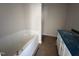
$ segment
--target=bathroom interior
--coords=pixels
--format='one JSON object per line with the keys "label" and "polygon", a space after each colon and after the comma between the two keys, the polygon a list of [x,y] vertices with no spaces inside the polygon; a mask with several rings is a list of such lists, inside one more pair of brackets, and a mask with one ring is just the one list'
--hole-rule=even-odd
{"label": "bathroom interior", "polygon": [[79,48],[79,3],[0,3],[0,56],[79,56],[79,50],[78,52]]}

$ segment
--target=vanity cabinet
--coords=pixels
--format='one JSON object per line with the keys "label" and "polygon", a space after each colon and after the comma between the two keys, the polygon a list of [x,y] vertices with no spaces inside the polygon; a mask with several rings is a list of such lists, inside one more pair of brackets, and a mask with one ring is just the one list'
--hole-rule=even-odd
{"label": "vanity cabinet", "polygon": [[67,47],[66,46],[60,34],[58,32],[57,39],[57,47],[59,56],[71,56],[71,54]]}

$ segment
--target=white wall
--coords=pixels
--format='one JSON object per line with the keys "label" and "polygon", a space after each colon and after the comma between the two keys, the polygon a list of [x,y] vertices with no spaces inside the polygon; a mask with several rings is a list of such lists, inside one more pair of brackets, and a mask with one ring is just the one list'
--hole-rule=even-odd
{"label": "white wall", "polygon": [[40,3],[36,4],[32,4],[31,9],[32,10],[31,13],[31,30],[35,31],[35,33],[36,31],[39,36],[39,43],[42,43],[41,38],[41,25],[42,25],[41,21],[42,23],[41,18],[41,11],[42,13],[41,7],[42,7]]}
{"label": "white wall", "polygon": [[[39,3],[32,4],[32,3],[28,4],[28,6],[27,6],[27,4],[25,4],[25,12],[27,13],[25,14],[26,18],[25,19],[27,20],[25,21],[26,22],[26,26],[28,25],[29,26],[29,29],[30,31],[38,33],[39,36],[39,42],[41,43],[41,4]],[[28,18],[27,16],[29,14]],[[27,9],[29,10],[27,11]],[[29,6],[29,7],[28,7]],[[28,24],[29,23],[29,24]],[[27,29],[27,28],[26,29]]]}
{"label": "white wall", "polygon": [[41,4],[40,3],[36,3],[34,4],[0,4],[0,37],[5,37],[3,36],[9,35],[16,32],[23,30],[26,30],[24,29],[34,31],[41,33]]}
{"label": "white wall", "polygon": [[[3,48],[4,48],[4,50],[8,48],[8,45],[11,49],[10,43],[12,43],[16,41],[18,42],[21,38],[22,39],[25,33],[24,29],[25,30],[28,32],[29,30],[34,32],[38,33],[39,39],[38,37],[40,44],[41,42],[41,4],[0,4],[0,49]],[[27,32],[26,34],[28,34]]]}
{"label": "white wall", "polygon": [[43,4],[43,8],[42,6],[43,10],[42,8],[43,12],[42,10],[43,16],[42,14],[43,18],[42,19],[43,23],[42,21],[43,27],[42,26],[43,30],[42,28],[43,32],[42,30],[43,34],[43,35],[56,36],[57,34],[57,30],[60,29],[64,29],[66,17],[66,13],[67,9],[66,11],[67,7],[66,4],[56,4],[52,3],[54,4]]}
{"label": "white wall", "polygon": [[25,29],[24,24],[24,12],[23,5],[21,4],[0,4],[0,38],[5,36],[8,35],[13,34],[14,33]]}
{"label": "white wall", "polygon": [[[25,25],[24,24],[24,11],[23,4],[0,4],[0,52],[2,50],[3,51],[8,51],[9,48],[12,48],[11,42],[12,43],[16,44],[15,43],[15,42],[19,42],[20,38],[21,40],[24,34]],[[6,53],[7,53],[8,52],[6,52]]]}
{"label": "white wall", "polygon": [[66,28],[67,30],[71,30],[73,28],[77,30],[79,30],[79,4],[69,4],[67,8],[68,8],[67,11],[68,9],[67,15]]}
{"label": "white wall", "polygon": [[31,19],[30,21],[31,13],[31,9],[30,4],[23,4],[24,6],[24,16],[25,20],[24,21],[25,25],[25,29],[30,31],[31,29]]}

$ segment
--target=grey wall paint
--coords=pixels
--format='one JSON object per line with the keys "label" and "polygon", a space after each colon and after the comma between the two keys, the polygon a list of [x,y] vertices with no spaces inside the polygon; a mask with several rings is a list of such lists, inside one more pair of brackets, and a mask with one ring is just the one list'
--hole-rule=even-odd
{"label": "grey wall paint", "polygon": [[[5,37],[3,36],[9,35],[16,32],[26,29],[30,30],[32,29],[40,32],[41,31],[41,27],[40,29],[41,25],[39,24],[41,24],[41,20],[39,20],[40,23],[37,23],[38,21],[37,19],[40,19],[41,15],[41,13],[40,9],[41,9],[39,4],[35,5],[36,4],[0,4],[0,37]],[[78,27],[79,23],[78,24],[79,20],[79,15],[78,17],[79,13],[79,4],[45,4],[41,7],[43,8],[42,11],[42,17],[43,15],[42,20],[42,25],[43,25],[42,29],[43,27],[42,31],[43,29],[43,34],[47,34],[52,36],[56,36],[57,34],[57,30],[60,29],[65,29],[70,30],[68,29],[74,28],[79,30],[79,25]],[[37,11],[34,10],[39,10]]]}
{"label": "grey wall paint", "polygon": [[68,9],[67,15],[66,28],[67,30],[71,30],[73,28],[77,30],[79,30],[79,4],[74,4],[76,3],[72,4],[69,4],[67,8],[68,8],[67,11]]}
{"label": "grey wall paint", "polygon": [[32,4],[24,4],[24,16],[25,20],[24,21],[25,25],[25,29],[30,30],[31,30],[31,22],[30,18],[31,14],[31,9],[30,5]]}
{"label": "grey wall paint", "polygon": [[42,11],[43,9],[42,14],[43,18],[42,19],[43,23],[42,21],[43,28],[42,26],[43,29],[41,30],[43,30],[43,34],[46,35],[56,36],[57,34],[57,30],[60,29],[64,29],[66,17],[66,12],[67,14],[66,10],[67,12],[67,5],[65,4],[57,4],[53,3],[55,4],[43,4],[43,5],[42,9],[43,7]]}
{"label": "grey wall paint", "polygon": [[41,7],[42,7],[40,3],[31,3],[29,4],[24,4],[25,10],[25,25],[26,29],[29,29],[27,30],[32,31],[38,33],[39,39],[40,44],[41,42],[41,10],[42,12]]}
{"label": "grey wall paint", "polygon": [[29,4],[24,4],[24,6],[25,10],[24,8],[25,16],[25,25],[26,29],[37,31],[41,31],[41,4],[39,3],[34,3],[36,4],[31,3]]}
{"label": "grey wall paint", "polygon": [[24,30],[24,9],[22,4],[0,4],[0,37],[1,37],[12,34],[13,33],[23,30]]}
{"label": "grey wall paint", "polygon": [[[39,43],[41,43],[41,4],[40,3],[34,4],[16,4],[12,3],[14,4],[0,4],[0,52],[2,49],[2,52],[6,51],[7,54],[9,48],[10,49],[14,49],[14,48],[16,44],[17,46],[19,42],[19,47],[18,45],[17,49],[21,46],[21,43],[22,45],[21,40],[26,39],[30,39],[27,37],[25,37],[25,35],[29,35],[34,33],[31,33],[27,30],[30,30],[35,31],[34,34],[37,32],[38,32],[38,36],[37,41],[39,40]],[[12,47],[13,45],[14,47]],[[27,31],[24,31],[25,30]]]}
{"label": "grey wall paint", "polygon": [[41,4],[40,3],[36,3],[34,4],[30,3],[28,4],[0,4],[0,37],[5,37],[3,36],[9,35],[16,32],[24,30],[24,29],[29,30],[35,31],[40,33],[41,35]]}

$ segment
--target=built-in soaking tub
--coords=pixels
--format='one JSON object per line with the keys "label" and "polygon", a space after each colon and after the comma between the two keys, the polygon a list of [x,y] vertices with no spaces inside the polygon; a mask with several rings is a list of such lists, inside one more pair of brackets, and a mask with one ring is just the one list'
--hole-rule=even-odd
{"label": "built-in soaking tub", "polygon": [[30,56],[34,55],[35,52],[38,47],[39,44],[38,39],[38,35],[33,35],[30,39],[30,41],[29,39],[26,43],[25,41],[26,45],[25,43],[22,49],[21,48],[18,55],[21,56]]}
{"label": "built-in soaking tub", "polygon": [[[31,33],[29,32],[28,34],[27,32],[25,33],[25,31],[19,32],[15,34],[13,34],[4,38],[5,39],[4,45],[3,45],[2,48],[0,44],[0,53],[1,53],[1,55],[4,55],[4,56],[15,56],[15,55],[18,55],[18,56],[32,56],[35,53],[35,50],[37,49],[39,43],[38,43],[38,35],[33,33]],[[2,41],[3,42],[3,41]],[[3,44],[3,43],[2,44]]]}

